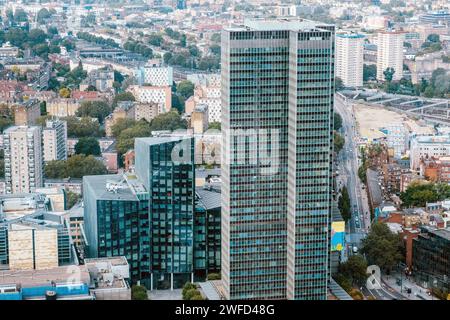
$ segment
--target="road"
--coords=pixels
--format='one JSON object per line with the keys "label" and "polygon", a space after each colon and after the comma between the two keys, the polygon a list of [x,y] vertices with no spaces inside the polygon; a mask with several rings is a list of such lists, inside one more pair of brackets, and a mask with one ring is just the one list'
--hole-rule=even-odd
{"label": "road", "polygon": [[[349,193],[352,209],[352,218],[347,224],[348,241],[345,256],[351,255],[353,246],[360,248],[361,240],[365,238],[370,229],[371,221],[367,194],[364,185],[360,180],[358,176],[358,169],[360,165],[358,142],[358,135],[352,102],[348,103],[337,95],[335,102],[336,111],[342,116],[342,126],[341,133],[345,138],[345,144],[338,156],[338,171],[337,184],[339,189],[346,185]],[[406,298],[389,286],[382,280],[380,289],[368,289],[364,286],[361,292],[366,296],[372,296],[378,300],[403,300]]]}
{"label": "road", "polygon": [[348,103],[337,95],[335,102],[336,111],[342,116],[342,130],[345,140],[345,144],[342,151],[338,154],[338,166],[339,174],[337,180],[338,188],[346,186],[349,192],[352,209],[352,217],[348,224],[348,230],[350,242],[358,247],[361,240],[370,228],[370,215],[366,191],[357,174],[360,163],[358,156],[359,152],[358,147],[358,135],[354,116],[353,105]]}

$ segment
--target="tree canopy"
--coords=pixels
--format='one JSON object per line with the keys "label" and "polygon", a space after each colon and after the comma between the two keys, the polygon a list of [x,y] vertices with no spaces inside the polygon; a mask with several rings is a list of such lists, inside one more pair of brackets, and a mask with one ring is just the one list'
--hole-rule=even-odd
{"label": "tree canopy", "polygon": [[106,116],[107,116],[112,112],[111,108],[106,102],[102,101],[84,101],[76,112],[77,117],[86,117],[97,118],[100,123],[103,123],[104,120]]}
{"label": "tree canopy", "polygon": [[414,206],[417,207],[425,207],[427,202],[433,202],[440,201],[446,199],[450,197],[450,185],[443,183],[433,183],[413,182],[408,186],[407,190],[400,194],[400,198],[403,206],[408,207]]}
{"label": "tree canopy", "polygon": [[187,99],[194,94],[194,84],[188,80],[183,80],[177,84],[176,91],[179,94],[185,99]]}
{"label": "tree canopy", "polygon": [[348,221],[351,217],[351,204],[349,195],[348,190],[346,186],[344,186],[341,190],[341,194],[338,199],[338,207],[342,217],[345,221]]}
{"label": "tree canopy", "polygon": [[366,256],[367,262],[371,265],[377,265],[379,268],[388,272],[398,264],[403,258],[402,249],[403,251],[403,244],[401,236],[390,231],[389,227],[384,223],[376,223],[372,224],[371,229],[366,238],[362,240],[362,246],[360,252]]}
{"label": "tree canopy", "polygon": [[46,178],[65,178],[69,177],[74,178],[81,178],[87,175],[97,175],[106,174],[107,170],[105,166],[102,161],[98,160],[92,155],[86,156],[82,154],[77,154],[70,157],[66,160],[56,160],[47,162],[44,168],[44,171]]}
{"label": "tree canopy", "polygon": [[366,281],[368,276],[367,271],[367,266],[368,266],[366,261],[362,255],[351,255],[346,262],[342,263],[339,267],[339,273],[348,279],[349,279],[352,284],[358,286],[362,286]]}
{"label": "tree canopy", "polygon": [[90,137],[88,136],[99,137],[104,136],[104,132],[100,129],[100,125],[97,120],[92,118],[86,117],[80,119],[74,116],[70,116],[62,119],[67,121],[67,127],[68,137]]}
{"label": "tree canopy", "polygon": [[92,155],[97,156],[101,154],[101,151],[99,143],[97,139],[93,137],[83,137],[78,140],[78,141],[75,146],[75,153],[77,154]]}

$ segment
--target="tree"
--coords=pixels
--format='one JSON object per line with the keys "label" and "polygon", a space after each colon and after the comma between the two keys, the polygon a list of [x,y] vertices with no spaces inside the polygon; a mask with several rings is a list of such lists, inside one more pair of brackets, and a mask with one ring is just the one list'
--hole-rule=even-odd
{"label": "tree", "polygon": [[138,285],[133,285],[131,289],[131,299],[134,300],[148,300],[148,296],[147,289],[144,287],[146,286]]}
{"label": "tree", "polygon": [[100,125],[98,121],[88,117],[85,117],[80,119],[74,116],[64,117],[63,120],[67,121],[67,127],[68,137],[87,137],[91,136],[96,137],[100,137],[104,135],[104,132],[100,129]]}
{"label": "tree", "polygon": [[440,42],[440,36],[437,34],[431,34],[427,37],[426,41],[431,42],[437,43]]}
{"label": "tree", "polygon": [[395,73],[395,71],[392,67],[388,67],[383,73],[385,79],[389,84],[393,79],[393,77]]}
{"label": "tree", "polygon": [[116,138],[116,140],[125,129],[130,128],[136,125],[137,123],[138,122],[133,119],[129,118],[119,118],[111,128],[112,134],[112,136]]}
{"label": "tree", "polygon": [[66,160],[56,160],[47,162],[44,168],[44,171],[46,178],[53,178],[58,179],[70,177],[75,178],[81,178],[87,175],[99,175],[106,174],[107,170],[105,166],[102,161],[98,160],[92,155],[86,156],[82,154],[77,154],[70,157]]}
{"label": "tree", "polygon": [[220,273],[209,273],[207,277],[207,280],[220,280],[221,278],[221,277]]}
{"label": "tree", "polygon": [[208,129],[208,130],[210,129],[221,130],[221,123],[219,122],[211,122],[210,124],[209,122]]}
{"label": "tree", "polygon": [[412,206],[419,207],[424,207],[428,202],[432,202],[441,201],[449,197],[450,197],[450,186],[446,184],[442,183],[413,182],[409,185],[406,191],[405,191],[400,194],[400,198],[403,202],[403,206],[408,207]]}
{"label": "tree", "polygon": [[112,111],[111,108],[106,102],[102,101],[84,101],[76,112],[77,117],[86,117],[97,118],[100,123],[103,123],[105,117],[109,115]]}
{"label": "tree", "polygon": [[339,273],[332,277],[346,292],[350,292],[352,288],[352,284],[350,279]]}
{"label": "tree", "polygon": [[43,44],[43,43],[47,38],[47,34],[43,31],[39,29],[32,29],[28,34],[28,42],[30,46],[34,46],[39,44]]}
{"label": "tree", "polygon": [[113,109],[117,107],[118,102],[123,101],[135,101],[135,99],[134,95],[130,92],[125,92],[115,95],[114,99],[113,100],[113,104],[112,102]]}
{"label": "tree", "polygon": [[0,132],[2,132],[7,128],[14,124],[14,115],[13,111],[9,108],[7,104],[0,104]]}
{"label": "tree", "polygon": [[66,192],[65,206],[66,210],[70,209],[79,201],[81,197],[80,195],[69,190]]}
{"label": "tree", "polygon": [[375,264],[388,273],[403,259],[402,250],[403,245],[401,236],[390,231],[389,227],[384,223],[376,223],[372,224],[371,229],[366,238],[362,240],[362,246],[360,252],[366,256],[367,262],[371,265]]}
{"label": "tree", "polygon": [[166,52],[165,54],[164,52],[163,59],[165,64],[169,64],[169,63],[171,60],[173,56],[172,53],[168,52]]}
{"label": "tree", "polygon": [[345,138],[341,136],[338,132],[334,131],[334,151],[337,153],[339,153],[342,149],[345,143]]}
{"label": "tree", "polygon": [[191,82],[187,80],[184,80],[179,83],[178,84],[176,88],[176,92],[181,95],[184,99],[187,99],[194,94],[194,84]]}
{"label": "tree", "polygon": [[192,283],[187,282],[183,287],[182,292],[182,296],[183,300],[187,300],[188,299],[184,299],[186,298],[186,294],[189,290],[196,289],[196,285]]}
{"label": "tree", "polygon": [[348,221],[351,217],[351,204],[349,194],[346,186],[344,186],[341,190],[341,195],[338,199],[338,207],[342,217],[345,221]]}
{"label": "tree", "polygon": [[152,45],[160,47],[163,42],[163,37],[161,35],[157,34],[151,34],[149,37],[149,43]]}
{"label": "tree", "polygon": [[151,130],[152,132],[151,126],[146,120],[142,119],[137,122],[134,126],[126,129],[121,132],[118,137],[116,146],[119,153],[122,154],[126,153],[130,149],[134,148],[134,142],[135,138],[140,137],[147,137],[151,136]]}
{"label": "tree", "polygon": [[101,151],[99,143],[97,139],[93,137],[84,137],[80,138],[75,146],[75,154],[93,155],[97,156],[101,154]]}
{"label": "tree", "polygon": [[377,74],[376,70],[377,71],[376,65],[368,65],[364,64],[363,69],[363,81],[373,80],[376,79]]}
{"label": "tree", "polygon": [[168,130],[172,131],[178,129],[185,129],[187,128],[187,124],[186,120],[182,119],[178,112],[174,110],[169,111],[171,112],[164,113],[157,116],[152,120],[150,124],[151,128],[151,131]]}
{"label": "tree", "polygon": [[334,130],[338,131],[339,130],[342,128],[342,118],[340,114],[336,112],[334,112],[334,119],[333,117],[334,123],[333,122],[334,128]]}
{"label": "tree", "polygon": [[11,28],[5,35],[5,40],[9,42],[13,45],[19,47],[23,49],[27,41],[27,34],[24,30],[16,28]]}
{"label": "tree", "polygon": [[344,87],[344,85],[342,79],[340,77],[336,77],[335,80],[335,90],[338,91],[343,89]]}
{"label": "tree", "polygon": [[194,297],[195,296],[200,292],[196,289],[191,289],[187,290],[184,296],[184,300],[191,300],[193,296]]}
{"label": "tree", "polygon": [[216,44],[212,44],[209,49],[210,50],[212,54],[220,56],[221,52],[221,48],[220,45]]}
{"label": "tree", "polygon": [[59,91],[59,93],[60,97],[65,98],[69,98],[71,94],[71,91],[67,88],[61,88]]}
{"label": "tree", "polygon": [[352,284],[358,286],[362,286],[366,281],[368,276],[367,271],[367,263],[363,256],[359,255],[351,255],[346,262],[342,263],[339,267],[339,273],[343,275],[347,278],[350,279]]}

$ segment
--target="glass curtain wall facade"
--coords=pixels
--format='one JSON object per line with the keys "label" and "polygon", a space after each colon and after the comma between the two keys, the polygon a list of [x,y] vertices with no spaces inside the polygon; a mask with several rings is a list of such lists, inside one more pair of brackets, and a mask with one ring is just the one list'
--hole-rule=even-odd
{"label": "glass curtain wall facade", "polygon": [[420,283],[424,283],[431,287],[435,287],[449,291],[450,287],[450,231],[445,229],[439,230],[432,230],[423,228],[421,233],[417,238],[413,240],[413,273],[415,277]]}
{"label": "glass curtain wall facade", "polygon": [[220,206],[213,208],[206,208],[201,203],[197,202],[195,209],[194,226],[194,281],[204,281],[206,278],[208,273],[216,273],[220,272],[221,261],[220,257],[221,243],[221,210]]}
{"label": "glass curtain wall facade", "polygon": [[[181,138],[141,138],[136,140],[136,172],[139,177],[148,177],[144,183],[147,187],[150,196],[149,205],[150,229],[150,268],[153,284],[152,288],[159,289],[180,288],[187,282],[193,279],[193,232],[195,185],[194,142],[192,138],[185,139]],[[178,153],[179,161],[173,161],[173,152],[177,146],[182,146]],[[148,156],[139,157],[141,153],[148,153]]]}
{"label": "glass curtain wall facade", "polygon": [[247,21],[243,27],[225,29],[222,34],[222,130],[223,134],[222,167],[222,277],[228,299],[326,299],[327,289],[331,204],[331,173],[334,73],[334,27],[299,20]]}

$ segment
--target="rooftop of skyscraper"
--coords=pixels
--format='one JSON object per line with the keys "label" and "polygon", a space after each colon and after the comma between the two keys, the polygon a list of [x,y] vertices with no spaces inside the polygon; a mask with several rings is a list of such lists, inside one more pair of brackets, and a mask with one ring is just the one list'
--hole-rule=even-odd
{"label": "rooftop of skyscraper", "polygon": [[103,175],[83,176],[83,183],[88,184],[96,199],[111,200],[133,200],[137,201],[138,199],[130,186],[122,174],[118,174],[114,175]]}
{"label": "rooftop of skyscraper", "polygon": [[251,30],[258,31],[281,30],[304,31],[310,31],[318,28],[318,26],[326,26],[327,24],[322,23],[314,21],[294,17],[292,18],[264,19],[250,19],[244,21],[243,25],[235,27],[229,28],[225,28],[225,30],[234,31],[246,31]]}
{"label": "rooftop of skyscraper", "polygon": [[179,141],[189,138],[191,137],[170,136],[161,136],[159,137],[155,137],[137,138],[135,139],[135,143],[139,142],[143,142],[147,144],[148,145],[156,145],[164,143]]}

